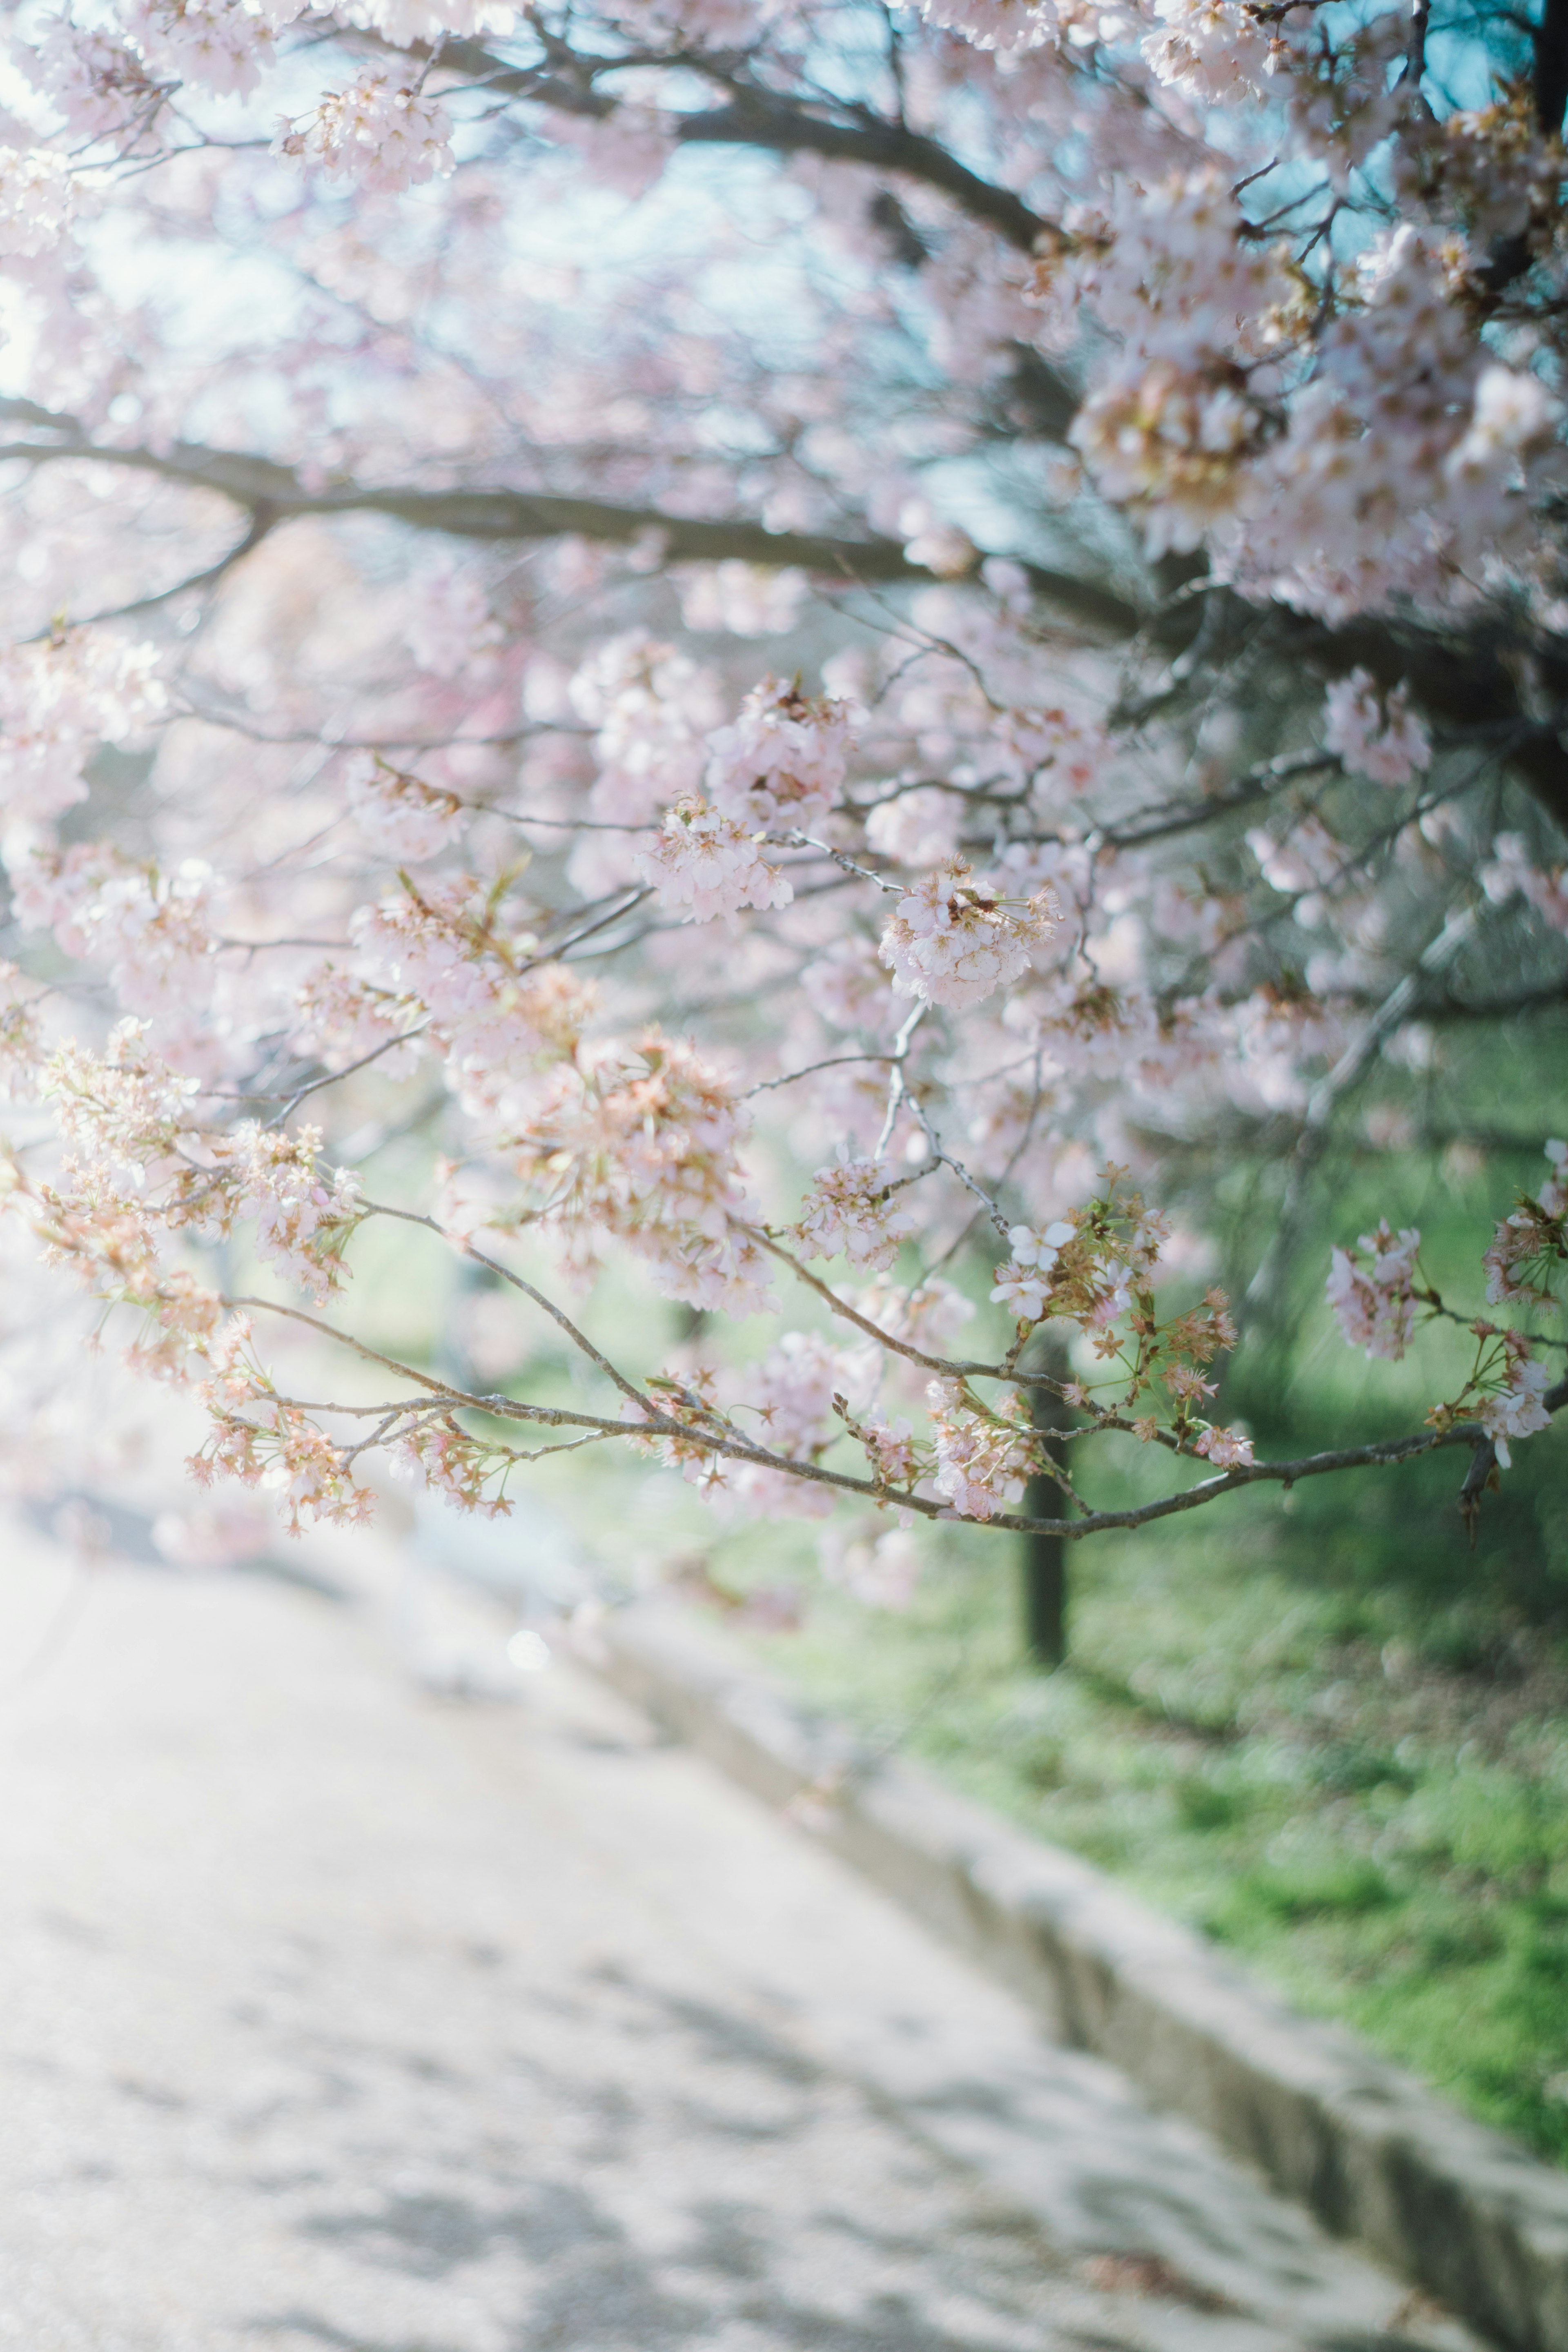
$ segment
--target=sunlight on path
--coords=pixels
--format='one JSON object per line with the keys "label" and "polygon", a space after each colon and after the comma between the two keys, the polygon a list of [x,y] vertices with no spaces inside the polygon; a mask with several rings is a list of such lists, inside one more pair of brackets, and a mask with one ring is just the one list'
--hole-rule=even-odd
{"label": "sunlight on path", "polygon": [[1273,2352],[1306,2344],[1352,2352],[1468,2340],[1403,2303],[1403,2291],[1253,2185],[1191,2130],[1151,2117],[1110,2068],[1047,2048],[1025,2013],[826,1854],[571,1670],[535,1676],[513,1704],[458,1704],[420,1692],[398,1665],[376,1614],[264,1579],[96,1568],[61,1641],[25,1670],[65,1572],[37,1537],[5,1528],[3,1584],[38,1601],[0,1612],[0,2344],[25,2352]]}

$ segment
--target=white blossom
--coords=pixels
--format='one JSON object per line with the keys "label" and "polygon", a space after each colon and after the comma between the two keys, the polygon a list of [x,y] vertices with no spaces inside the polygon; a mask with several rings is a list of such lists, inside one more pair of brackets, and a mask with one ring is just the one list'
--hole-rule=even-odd
{"label": "white blossom", "polygon": [[936,1488],[962,1517],[985,1521],[1018,1503],[1027,1477],[1034,1465],[1034,1445],[1027,1431],[1004,1419],[984,1414],[973,1406],[958,1381],[935,1379],[927,1387],[927,1401],[932,1422],[937,1460]]}
{"label": "white blossom", "polygon": [[1536,866],[1531,859],[1523,835],[1503,832],[1493,840],[1491,861],[1478,875],[1487,897],[1493,904],[1505,905],[1520,895],[1555,929],[1568,934],[1568,867],[1559,866],[1549,871]]}
{"label": "white blossom", "polygon": [[1482,1401],[1477,1417],[1493,1443],[1499,1461],[1504,1467],[1512,1466],[1509,1440],[1536,1433],[1549,1426],[1552,1417],[1543,1402],[1552,1383],[1550,1369],[1530,1359],[1521,1340],[1509,1346],[1503,1384],[1497,1392]]}
{"label": "white blossom", "polygon": [[70,226],[74,206],[75,185],[68,159],[47,148],[18,149],[0,146],[0,256],[32,258],[58,248]]}
{"label": "white blossom", "polygon": [[1009,1229],[1010,1260],[994,1269],[994,1285],[989,1295],[993,1303],[1005,1304],[1019,1321],[1037,1322],[1044,1316],[1054,1267],[1063,1247],[1073,1239],[1077,1228],[1069,1222],[1058,1219],[1041,1233],[1023,1224]]}
{"label": "white blossom", "polygon": [[85,796],[82,768],[100,742],[123,743],[135,738],[163,715],[167,707],[167,692],[158,676],[155,648],[110,637],[100,632],[79,628],[37,643],[14,646],[0,656],[0,810],[5,821],[49,818]]}

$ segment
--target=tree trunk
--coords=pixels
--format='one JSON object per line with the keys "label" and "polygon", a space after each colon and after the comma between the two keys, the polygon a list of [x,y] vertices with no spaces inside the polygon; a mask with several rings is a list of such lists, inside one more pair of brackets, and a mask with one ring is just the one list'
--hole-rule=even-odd
{"label": "tree trunk", "polygon": [[[1062,1536],[1033,1533],[1023,1536],[1023,1609],[1026,1648],[1032,1662],[1047,1670],[1059,1666],[1066,1658],[1068,1599],[1067,1541]],[[1044,1474],[1032,1477],[1026,1489],[1025,1508],[1030,1517],[1060,1518],[1067,1515],[1068,1498],[1057,1480]],[[1068,1411],[1059,1399],[1042,1388],[1030,1390],[1033,1423],[1038,1431],[1061,1432],[1071,1426]],[[1066,1347],[1055,1338],[1038,1351],[1033,1368],[1062,1380],[1067,1376]]]}

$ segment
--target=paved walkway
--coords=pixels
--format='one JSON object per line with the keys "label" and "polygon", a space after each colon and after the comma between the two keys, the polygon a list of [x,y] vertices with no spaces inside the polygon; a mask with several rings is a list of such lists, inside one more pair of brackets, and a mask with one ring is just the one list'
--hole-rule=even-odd
{"label": "paved walkway", "polygon": [[1045,2046],[1027,2015],[822,1851],[566,1667],[519,1679],[511,1703],[441,1699],[404,1671],[383,1615],[262,1579],[101,1566],[47,1655],[26,1665],[68,1571],[39,1538],[0,1528],[0,2334],[5,2352],[1385,2352],[1471,2341],[1266,2193],[1187,2128],[1152,2117],[1110,2068]]}

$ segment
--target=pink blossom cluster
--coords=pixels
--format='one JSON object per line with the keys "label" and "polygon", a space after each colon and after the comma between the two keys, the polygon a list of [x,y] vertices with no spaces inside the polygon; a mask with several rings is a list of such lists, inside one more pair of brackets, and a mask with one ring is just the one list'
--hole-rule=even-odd
{"label": "pink blossom cluster", "polygon": [[1495,1305],[1529,1300],[1552,1304],[1549,1279],[1554,1265],[1568,1259],[1568,1144],[1554,1139],[1546,1144],[1546,1155],[1554,1173],[1535,1197],[1521,1197],[1519,1207],[1497,1226],[1491,1242],[1482,1255],[1488,1303]]}
{"label": "pink blossom cluster", "polygon": [[1416,1303],[1414,1287],[1420,1234],[1416,1228],[1404,1229],[1395,1236],[1384,1219],[1372,1234],[1361,1236],[1358,1253],[1337,1247],[1332,1251],[1325,1293],[1347,1345],[1363,1347],[1368,1359],[1401,1360],[1414,1333]]}
{"label": "pink blossom cluster", "polygon": [[757,829],[808,824],[833,808],[844,783],[849,746],[848,720],[843,705],[828,698],[814,699],[770,677],[763,680],[746,698],[736,720],[710,736],[705,790],[716,809]]}
{"label": "pink blossom cluster", "polygon": [[1524,836],[1517,832],[1500,833],[1492,842],[1490,861],[1482,867],[1479,877],[1489,899],[1502,907],[1520,896],[1555,930],[1568,934],[1568,865],[1544,870],[1532,863]]}
{"label": "pink blossom cluster", "polygon": [[1022,1498],[1025,1484],[1035,1465],[1034,1441],[1016,1417],[979,1408],[962,1381],[938,1379],[928,1385],[927,1395],[936,1453],[935,1487],[960,1517],[984,1521],[1012,1507]]}
{"label": "pink blossom cluster", "polygon": [[416,1045],[398,1046],[395,1041],[418,1035],[425,1010],[416,997],[400,994],[325,961],[309,974],[297,992],[290,1038],[301,1054],[321,1062],[329,1071],[342,1072],[374,1055],[378,1057],[384,1075],[395,1078],[406,1076],[418,1057]]}
{"label": "pink blossom cluster", "polygon": [[1370,673],[1361,667],[1330,686],[1324,703],[1324,740],[1328,749],[1339,755],[1346,772],[1388,785],[1403,784],[1431,765],[1431,742],[1424,723],[1411,709],[1407,686],[1399,686],[1382,698]]}
{"label": "pink blossom cluster", "polygon": [[695,798],[679,800],[666,814],[662,830],[653,847],[634,859],[634,870],[651,885],[667,908],[681,910],[684,922],[705,922],[722,917],[733,931],[739,913],[749,907],[760,909],[787,906],[795,895],[789,882],[761,854],[756,833]]}
{"label": "pink blossom cluster", "polygon": [[[541,1076],[574,1051],[597,1004],[595,985],[559,962],[535,955],[533,935],[508,928],[489,898],[471,879],[461,878],[416,891],[407,883],[400,896],[360,910],[353,924],[362,987],[358,1032],[377,1044],[423,1029],[444,1054],[447,1081],[468,1110],[516,1126],[531,1117]],[[352,1008],[340,982],[331,1001],[340,1018]]]}
{"label": "pink blossom cluster", "polygon": [[516,1149],[516,1164],[538,1202],[536,1214],[591,1248],[595,1234],[617,1237],[647,1262],[656,1286],[668,1297],[740,1318],[773,1305],[766,1258],[750,1232],[754,1217],[738,1155],[751,1123],[731,1086],[690,1047],[651,1031],[631,1044],[584,1049],[556,1070]]}
{"label": "pink blossom cluster", "polygon": [[108,873],[56,919],[55,934],[70,951],[105,967],[120,1003],[134,1014],[178,1023],[184,1016],[199,1014],[212,998],[217,946],[213,925],[216,877],[204,860],[184,859],[170,875],[142,867]]}
{"label": "pink blossom cluster", "polygon": [[259,1253],[319,1303],[323,1303],[344,1277],[343,1249],[363,1213],[362,1182],[353,1171],[321,1165],[321,1130],[308,1126],[290,1133],[246,1120],[226,1137],[218,1169],[225,1181],[226,1215],[253,1223]]}
{"label": "pink blossom cluster", "polygon": [[1279,64],[1278,51],[1253,11],[1237,0],[1154,0],[1153,13],[1167,29],[1145,38],[1142,52],[1158,79],[1205,103],[1218,104],[1258,96]]}
{"label": "pink blossom cluster", "polygon": [[327,173],[344,176],[368,192],[394,194],[436,177],[448,176],[454,169],[450,118],[444,105],[383,68],[370,68],[352,87],[325,95],[301,127],[286,118],[277,134],[273,151],[281,156],[316,164]]}
{"label": "pink blossom cluster", "polygon": [[917,1230],[914,1217],[895,1206],[889,1190],[893,1174],[884,1161],[867,1158],[852,1158],[817,1170],[793,1232],[811,1255],[827,1257],[844,1255],[857,1270],[882,1271],[893,1265],[902,1242]]}
{"label": "pink blossom cluster", "polygon": [[249,1413],[236,1409],[224,1384],[215,1383],[210,1403],[211,1433],[187,1465],[199,1485],[209,1487],[215,1477],[234,1477],[247,1486],[262,1486],[287,1514],[288,1531],[297,1537],[308,1527],[321,1523],[353,1526],[370,1517],[374,1501],[368,1490],[355,1484],[346,1460],[347,1450],[325,1435],[304,1413],[261,1394],[247,1400]]}
{"label": "pink blossom cluster", "polygon": [[[135,52],[141,70],[153,82],[174,85],[186,80],[218,95],[245,95],[254,90],[271,59],[276,22],[298,12],[287,6],[281,11],[246,8],[238,0],[125,0],[117,12],[119,28]],[[60,35],[62,43],[79,34],[76,26]]]}
{"label": "pink blossom cluster", "polygon": [[44,1050],[37,994],[14,962],[0,958],[0,1091],[9,1099],[26,1098],[36,1093]]}
{"label": "pink blossom cluster", "polygon": [[1058,903],[1047,885],[1025,900],[1009,902],[987,878],[975,877],[964,859],[954,857],[937,866],[900,899],[884,929],[879,951],[899,992],[956,1012],[972,1008],[1027,972],[1034,951],[1047,942],[1058,919]]}
{"label": "pink blossom cluster", "polygon": [[56,250],[69,229],[75,207],[75,186],[68,161],[49,147],[17,148],[0,146],[0,257],[31,259]]}
{"label": "pink blossom cluster", "polygon": [[154,646],[115,638],[101,632],[80,629],[56,633],[41,642],[16,645],[0,656],[0,823],[49,819],[86,795],[82,772],[89,754],[101,742],[120,744],[133,740],[162,716],[167,708],[167,691],[157,674],[158,656]]}
{"label": "pink blossom cluster", "polygon": [[145,1024],[127,1018],[114,1025],[100,1056],[68,1042],[52,1055],[44,1078],[45,1090],[56,1104],[66,1153],[63,1168],[68,1182],[84,1196],[126,1201],[137,1207],[177,1171],[181,1133],[189,1124],[197,1081],[179,1074],[149,1049]]}
{"label": "pink blossom cluster", "polygon": [[[843,1353],[818,1334],[787,1330],[759,1364],[735,1376],[729,1418],[754,1444],[786,1462],[816,1463],[838,1432],[832,1402],[847,1380]],[[832,1514],[836,1499],[832,1489],[760,1464],[742,1462],[726,1465],[723,1488],[749,1515],[823,1518]]]}
{"label": "pink blossom cluster", "polygon": [[448,1415],[422,1418],[400,1434],[393,1457],[394,1473],[417,1481],[449,1506],[464,1513],[493,1518],[509,1515],[512,1505],[502,1496],[486,1491],[496,1468],[496,1451],[477,1441]]}
{"label": "pink blossom cluster", "polygon": [[899,1415],[889,1420],[881,1405],[873,1406],[854,1426],[853,1433],[866,1449],[874,1478],[879,1485],[893,1488],[909,1488],[914,1485],[921,1473],[921,1459],[908,1416]]}
{"label": "pink blossom cluster", "polygon": [[464,820],[463,804],[456,795],[398,769],[378,754],[368,751],[353,754],[343,766],[342,782],[360,832],[374,847],[401,864],[424,864],[440,856],[457,838]]}
{"label": "pink blossom cluster", "polygon": [[1010,1258],[994,1269],[995,1282],[990,1295],[993,1303],[1005,1304],[1021,1324],[1037,1322],[1045,1315],[1054,1269],[1065,1245],[1075,1238],[1076,1229],[1071,1221],[1056,1220],[1041,1233],[1022,1224],[1009,1229]]}
{"label": "pink blossom cluster", "polygon": [[1210,1461],[1216,1469],[1228,1470],[1248,1466],[1254,1462],[1252,1440],[1232,1429],[1210,1425],[1204,1428],[1194,1442],[1194,1451]]}

